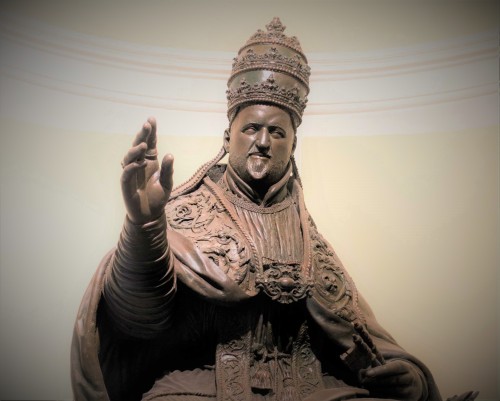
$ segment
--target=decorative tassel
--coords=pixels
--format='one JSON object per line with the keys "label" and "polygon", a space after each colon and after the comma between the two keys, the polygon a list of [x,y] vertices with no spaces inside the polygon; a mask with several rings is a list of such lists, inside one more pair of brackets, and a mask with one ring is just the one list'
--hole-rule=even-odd
{"label": "decorative tassel", "polygon": [[297,401],[299,400],[299,396],[297,391],[293,385],[289,385],[284,388],[282,393],[282,397],[280,397],[280,401]]}
{"label": "decorative tassel", "polygon": [[251,378],[251,386],[253,389],[264,390],[272,390],[271,379],[271,375],[267,364],[262,362],[257,364],[258,366],[255,372]]}

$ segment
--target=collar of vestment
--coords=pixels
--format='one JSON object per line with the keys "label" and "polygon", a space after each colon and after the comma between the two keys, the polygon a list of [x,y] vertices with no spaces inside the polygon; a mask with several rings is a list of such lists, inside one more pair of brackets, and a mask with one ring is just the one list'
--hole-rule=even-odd
{"label": "collar of vestment", "polygon": [[223,179],[230,191],[239,197],[250,201],[255,204],[265,207],[280,202],[286,198],[288,194],[288,189],[287,185],[292,175],[292,165],[289,163],[284,174],[281,179],[270,187],[263,198],[247,183],[239,176],[229,163],[228,164]]}

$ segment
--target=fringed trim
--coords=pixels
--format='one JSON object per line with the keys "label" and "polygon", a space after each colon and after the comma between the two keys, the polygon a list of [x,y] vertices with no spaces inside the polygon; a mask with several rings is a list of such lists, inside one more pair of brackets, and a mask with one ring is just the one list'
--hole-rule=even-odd
{"label": "fringed trim", "polygon": [[173,199],[179,196],[189,192],[193,190],[201,181],[205,176],[209,170],[221,160],[227,153],[224,147],[222,147],[214,158],[200,167],[193,175],[191,178],[186,181],[175,188],[172,192],[170,199]]}
{"label": "fringed trim", "polygon": [[284,388],[280,398],[280,401],[298,401],[300,400],[299,395],[294,385],[289,385]]}
{"label": "fringed trim", "polygon": [[293,173],[297,181],[300,185],[301,188],[302,186],[302,184],[300,176],[298,171],[298,167],[297,167],[294,155],[292,155],[291,158],[292,165],[293,171]]}
{"label": "fringed trim", "polygon": [[251,386],[253,389],[264,390],[272,390],[271,375],[268,364],[261,362],[253,376],[251,378]]}

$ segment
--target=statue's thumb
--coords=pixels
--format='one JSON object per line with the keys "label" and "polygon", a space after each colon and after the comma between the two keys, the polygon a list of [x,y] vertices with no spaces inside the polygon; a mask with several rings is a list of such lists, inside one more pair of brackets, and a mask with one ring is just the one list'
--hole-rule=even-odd
{"label": "statue's thumb", "polygon": [[168,154],[163,157],[161,166],[160,175],[159,179],[162,186],[165,190],[168,195],[169,195],[172,189],[173,185],[173,166],[174,158],[172,154]]}

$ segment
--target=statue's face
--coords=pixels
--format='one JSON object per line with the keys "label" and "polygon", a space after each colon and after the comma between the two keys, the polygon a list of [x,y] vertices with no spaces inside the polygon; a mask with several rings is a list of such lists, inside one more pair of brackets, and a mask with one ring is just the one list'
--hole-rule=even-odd
{"label": "statue's face", "polygon": [[275,106],[258,104],[248,106],[239,111],[231,126],[229,138],[225,137],[225,146],[229,153],[229,162],[235,171],[241,178],[255,189],[266,189],[281,179],[287,167],[296,144],[295,133],[289,113],[281,108]]}

